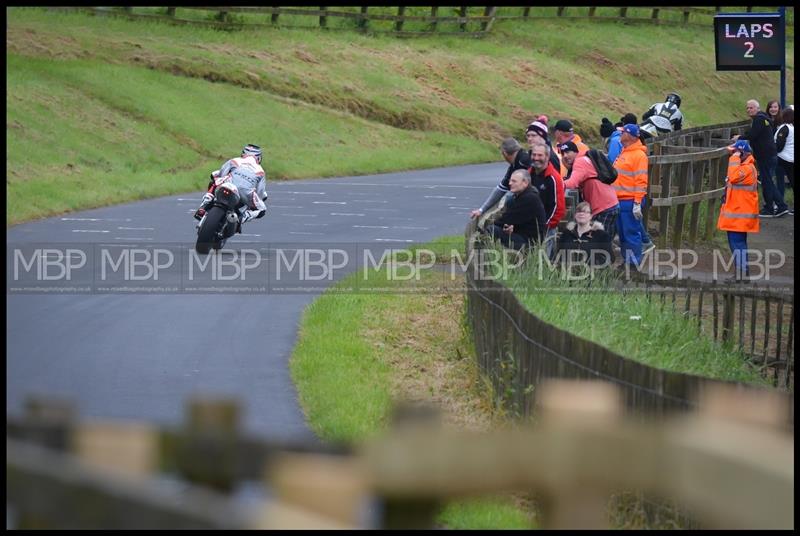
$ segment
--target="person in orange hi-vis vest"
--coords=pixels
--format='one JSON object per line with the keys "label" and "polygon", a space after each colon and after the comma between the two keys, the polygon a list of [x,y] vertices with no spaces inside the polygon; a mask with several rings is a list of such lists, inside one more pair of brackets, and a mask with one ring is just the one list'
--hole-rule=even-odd
{"label": "person in orange hi-vis vest", "polygon": [[620,139],[623,149],[614,162],[614,167],[618,173],[618,178],[612,185],[617,195],[620,211],[617,220],[617,232],[619,236],[621,253],[625,265],[634,266],[638,269],[642,259],[642,227],[643,207],[648,186],[648,162],[647,149],[640,140],[640,130],[636,124],[625,124]]}
{"label": "person in orange hi-vis vest", "polygon": [[757,233],[760,229],[757,172],[751,146],[747,140],[738,140],[731,146],[726,147],[731,153],[729,160],[725,197],[721,207],[717,225],[718,229],[726,231],[736,270],[734,279],[738,281],[746,281],[749,276],[749,271],[747,265],[747,233]]}

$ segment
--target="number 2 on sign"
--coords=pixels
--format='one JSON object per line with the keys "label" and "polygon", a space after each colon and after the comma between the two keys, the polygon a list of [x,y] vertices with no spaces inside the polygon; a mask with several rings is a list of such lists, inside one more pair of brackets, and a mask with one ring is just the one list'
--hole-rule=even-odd
{"label": "number 2 on sign", "polygon": [[747,58],[754,58],[752,52],[754,48],[754,43],[750,42],[743,43],[747,46],[749,46],[748,50],[744,53],[744,57]]}

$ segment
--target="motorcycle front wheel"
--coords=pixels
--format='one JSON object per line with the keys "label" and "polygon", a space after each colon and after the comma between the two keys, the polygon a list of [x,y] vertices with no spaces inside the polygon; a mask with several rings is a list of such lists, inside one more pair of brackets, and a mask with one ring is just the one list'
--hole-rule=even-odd
{"label": "motorcycle front wheel", "polygon": [[201,254],[208,254],[211,248],[218,249],[222,247],[222,244],[218,238],[217,234],[224,223],[226,212],[223,208],[214,205],[208,212],[198,232],[198,236],[196,246],[196,251]]}

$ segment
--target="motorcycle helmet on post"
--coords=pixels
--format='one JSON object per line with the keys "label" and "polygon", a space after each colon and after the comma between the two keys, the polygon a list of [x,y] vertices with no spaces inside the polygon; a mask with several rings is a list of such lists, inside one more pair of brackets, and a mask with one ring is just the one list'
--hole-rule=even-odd
{"label": "motorcycle helmet on post", "polygon": [[260,165],[262,158],[262,152],[261,148],[257,145],[252,144],[248,144],[243,148],[241,156],[243,157],[250,156],[254,156]]}
{"label": "motorcycle helmet on post", "polygon": [[665,99],[666,103],[667,102],[675,103],[676,107],[680,108],[681,102],[681,98],[678,94],[673,92],[668,94],[667,95]]}

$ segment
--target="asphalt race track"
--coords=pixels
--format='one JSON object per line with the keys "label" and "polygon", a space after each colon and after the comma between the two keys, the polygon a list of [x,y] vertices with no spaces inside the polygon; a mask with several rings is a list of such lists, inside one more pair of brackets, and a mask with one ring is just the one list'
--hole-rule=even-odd
{"label": "asphalt race track", "polygon": [[[268,439],[294,441],[314,439],[305,421],[287,368],[302,311],[321,291],[268,287],[268,291],[240,292],[250,282],[232,281],[231,291],[186,291],[186,254],[196,238],[192,213],[200,202],[200,192],[85,211],[16,226],[7,229],[7,414],[19,414],[29,393],[68,398],[76,403],[80,416],[135,419],[170,425],[182,423],[185,400],[195,394],[235,396],[242,402],[244,430]],[[265,265],[277,250],[338,243],[343,249],[426,242],[438,236],[462,233],[470,210],[480,205],[501,177],[508,165],[501,163],[369,176],[287,182],[268,182],[268,211],[265,217],[244,225],[243,233],[228,241],[218,258],[230,258],[245,249],[264,252]],[[180,284],[181,291],[152,292],[135,285],[153,285],[153,278],[124,287],[122,263],[114,258],[106,290],[98,291],[98,262],[108,262],[113,252],[132,247],[150,248],[159,245],[185,255],[180,269],[163,275],[158,284]],[[69,248],[86,252],[93,259],[84,266],[90,271],[72,277],[75,281],[94,282],[91,292],[21,290],[20,276],[41,279],[33,252]],[[43,285],[65,286],[63,280]],[[320,288],[331,283],[323,281],[313,285]]]}

